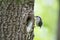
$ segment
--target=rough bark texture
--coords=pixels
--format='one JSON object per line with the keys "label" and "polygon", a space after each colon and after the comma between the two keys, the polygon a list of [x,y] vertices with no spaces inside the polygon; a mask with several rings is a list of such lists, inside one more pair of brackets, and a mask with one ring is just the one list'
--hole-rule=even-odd
{"label": "rough bark texture", "polygon": [[[20,0],[20,3],[19,0],[18,1],[14,0],[0,0],[0,40],[33,40],[33,34],[34,36],[33,32],[34,26],[32,24],[32,28],[30,33],[29,31],[29,35],[26,30],[27,26],[28,20],[32,20],[34,25],[34,17],[33,13],[34,9],[34,0]],[[27,37],[27,35],[28,35],[28,36]]]}

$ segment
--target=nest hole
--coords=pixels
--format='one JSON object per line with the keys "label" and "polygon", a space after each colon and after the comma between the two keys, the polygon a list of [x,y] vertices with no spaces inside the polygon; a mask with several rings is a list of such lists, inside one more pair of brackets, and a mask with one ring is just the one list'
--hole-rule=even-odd
{"label": "nest hole", "polygon": [[27,27],[32,20],[32,17],[30,16],[28,16],[27,19],[27,25],[26,23]]}

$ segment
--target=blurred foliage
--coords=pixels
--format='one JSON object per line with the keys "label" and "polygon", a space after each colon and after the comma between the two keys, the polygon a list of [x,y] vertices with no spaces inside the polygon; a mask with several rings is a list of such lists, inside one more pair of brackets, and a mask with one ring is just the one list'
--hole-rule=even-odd
{"label": "blurred foliage", "polygon": [[37,16],[41,16],[43,23],[42,27],[40,28],[35,25],[34,32],[34,36],[35,34],[34,40],[56,40],[57,36],[56,33],[57,35],[57,26],[58,14],[58,0],[35,0],[34,11],[34,15]]}

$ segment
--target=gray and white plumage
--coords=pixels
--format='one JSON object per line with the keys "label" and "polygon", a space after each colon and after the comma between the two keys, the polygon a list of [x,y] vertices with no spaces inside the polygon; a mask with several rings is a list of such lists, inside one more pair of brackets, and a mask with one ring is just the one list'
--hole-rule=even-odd
{"label": "gray and white plumage", "polygon": [[[40,27],[41,27],[43,23],[41,17],[39,16],[35,16],[36,25]],[[27,26],[27,32],[29,33],[31,31],[33,23],[32,20],[29,20]]]}
{"label": "gray and white plumage", "polygon": [[37,26],[41,27],[43,23],[41,17],[39,16],[35,16],[36,20],[35,18],[36,24]]}

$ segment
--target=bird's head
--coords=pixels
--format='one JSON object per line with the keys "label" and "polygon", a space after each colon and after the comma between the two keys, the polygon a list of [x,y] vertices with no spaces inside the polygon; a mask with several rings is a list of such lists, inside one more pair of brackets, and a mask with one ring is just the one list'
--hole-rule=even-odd
{"label": "bird's head", "polygon": [[43,23],[42,20],[40,16],[35,16],[35,21],[37,26],[41,27]]}

